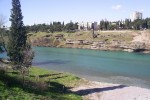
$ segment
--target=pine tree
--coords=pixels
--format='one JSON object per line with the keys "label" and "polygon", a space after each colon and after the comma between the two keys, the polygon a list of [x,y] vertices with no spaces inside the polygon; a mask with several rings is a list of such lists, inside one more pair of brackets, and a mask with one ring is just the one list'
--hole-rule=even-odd
{"label": "pine tree", "polygon": [[64,31],[65,25],[63,20],[62,27],[62,31]]}
{"label": "pine tree", "polygon": [[54,32],[54,28],[52,23],[50,23],[50,32],[53,33]]}
{"label": "pine tree", "polygon": [[12,63],[12,64],[17,65],[17,68],[20,68],[22,65],[23,64],[25,55],[24,54],[24,50],[26,47],[27,33],[26,33],[24,25],[22,20],[23,20],[22,12],[21,9],[21,5],[19,0],[12,0],[12,6],[10,19],[11,23],[11,25],[9,39],[8,48],[7,53],[10,58],[10,59]]}

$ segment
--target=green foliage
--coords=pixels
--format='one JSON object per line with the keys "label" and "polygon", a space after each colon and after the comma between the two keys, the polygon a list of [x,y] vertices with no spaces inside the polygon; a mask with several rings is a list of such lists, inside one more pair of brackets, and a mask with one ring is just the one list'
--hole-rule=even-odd
{"label": "green foliage", "polygon": [[[53,72],[55,71],[50,71],[43,69],[35,67],[33,67],[30,69],[30,73],[28,77],[27,75],[25,78],[25,87],[22,87],[22,84],[21,77],[18,75],[19,73],[15,71],[10,71],[5,74],[0,73],[0,99],[3,100],[9,99],[12,100],[51,100],[80,100],[82,99],[81,96],[75,94],[70,91],[69,88],[82,82],[80,78],[76,77],[73,75],[63,73]],[[1,73],[1,69],[0,71]]]}
{"label": "green foliage", "polygon": [[120,20],[122,21],[109,22],[106,20],[107,21],[101,20],[100,23],[99,29],[102,30],[121,30],[125,29],[128,30],[128,29],[132,30],[130,29],[135,30],[146,29],[150,29],[150,18],[145,18],[147,19],[139,19],[135,20],[132,22],[131,23],[131,19],[125,19],[124,21]]}
{"label": "green foliage", "polygon": [[72,22],[68,23],[65,25],[63,21],[63,23],[59,22],[52,22],[54,23],[50,23],[50,25],[47,25],[43,23],[44,24],[36,24],[38,25],[35,24],[30,26],[26,26],[26,29],[28,33],[31,32],[36,32],[34,33],[41,32],[52,32],[50,33],[59,32],[65,31],[70,32],[75,32],[78,28],[78,23],[74,23]]}
{"label": "green foliage", "polygon": [[99,25],[100,30],[108,30],[110,26],[110,23],[107,21],[101,20],[100,23],[100,27]]}
{"label": "green foliage", "polygon": [[52,34],[54,32],[54,28],[52,23],[50,23],[50,28],[49,30]]}
{"label": "green foliage", "polygon": [[150,18],[146,18],[145,20],[147,24],[147,28],[150,29]]}
{"label": "green foliage", "polygon": [[78,26],[76,22],[75,24],[72,22],[68,23],[67,23],[65,27],[65,31],[68,32],[75,32]]}
{"label": "green foliage", "polygon": [[23,20],[23,18],[21,10],[21,5],[19,0],[12,0],[12,6],[13,8],[11,10],[11,19],[10,17],[11,25],[10,30],[9,39],[7,47],[7,53],[10,58],[11,61],[13,65],[14,65],[18,68],[25,67],[29,67],[29,64],[30,66],[33,58],[32,52],[33,53],[31,50],[30,44],[27,43],[27,33],[22,20]]}
{"label": "green foliage", "polygon": [[113,30],[117,29],[116,25],[109,25],[108,28],[109,30]]}
{"label": "green foliage", "polygon": [[62,30],[62,26],[61,22],[53,22],[53,28],[55,32],[61,32]]}
{"label": "green foliage", "polygon": [[133,26],[135,30],[140,30],[141,27],[142,29],[142,20],[138,19],[133,22]]}
{"label": "green foliage", "polygon": [[[140,22],[139,22],[136,20],[132,22],[131,23],[131,19],[120,20],[113,22],[108,21],[106,20],[102,20],[100,21],[99,30],[129,30],[127,29],[133,30],[146,29],[150,29],[150,18],[145,18],[147,19],[137,19],[142,21]],[[63,21],[62,23],[60,22],[54,22],[50,23],[50,25],[47,24],[47,25],[43,23],[44,24],[37,24],[29,26],[26,26],[26,30],[29,32],[27,33],[32,32],[36,32],[34,33],[41,32],[48,32],[46,33],[51,32],[51,33],[58,32],[64,32],[62,31],[71,32],[76,32],[78,29],[78,23],[73,23],[72,21],[70,22],[66,24],[65,25]],[[90,25],[89,27],[87,23],[87,30],[91,30],[92,29]],[[84,30],[85,27],[84,26],[80,26],[80,29],[83,30]],[[139,26],[140,24],[140,28]]]}
{"label": "green foliage", "polygon": [[125,27],[123,28],[127,29],[131,29],[132,27],[131,26],[132,24],[130,19],[125,19],[125,26],[124,24]]}

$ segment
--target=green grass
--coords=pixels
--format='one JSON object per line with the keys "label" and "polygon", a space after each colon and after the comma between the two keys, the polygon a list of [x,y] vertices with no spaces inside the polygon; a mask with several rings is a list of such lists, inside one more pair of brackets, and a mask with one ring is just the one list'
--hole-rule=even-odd
{"label": "green grass", "polygon": [[75,94],[70,91],[71,88],[78,85],[83,82],[83,80],[73,75],[66,73],[61,73],[47,70],[36,67],[32,67],[30,70],[29,76],[26,76],[24,85],[23,86],[22,75],[15,71],[7,71],[4,75],[1,70],[0,73],[0,100],[8,100],[6,99],[13,100],[80,100],[82,99],[81,96]]}
{"label": "green grass", "polygon": [[[93,40],[92,36],[92,31],[78,31],[80,32],[70,33],[62,32],[48,33],[44,32],[32,33],[32,36],[30,36],[31,41],[32,39],[36,39],[42,37],[46,36],[44,35],[52,34],[56,35],[57,34],[63,34],[65,39],[81,40],[88,40],[92,41]],[[107,39],[108,38],[110,40],[117,39],[121,40],[130,41],[132,40],[132,36],[131,34],[135,31],[131,31],[127,30],[125,31],[95,31],[95,33],[97,33],[101,35],[105,35]],[[102,40],[105,38],[98,37],[100,38],[95,38],[94,40]],[[109,36],[111,37],[107,37],[107,35],[115,35],[116,37],[116,38]],[[122,35],[122,37],[118,36],[121,35]]]}
{"label": "green grass", "polygon": [[[97,35],[97,37],[95,38],[92,37],[92,31],[79,31],[74,33],[58,32],[52,33],[48,33],[42,32],[34,33],[30,36],[30,40],[39,40],[38,45],[37,43],[33,43],[34,45],[47,46],[61,47],[65,47],[82,48],[91,48],[91,44],[87,45],[78,45],[80,44],[69,45],[67,44],[66,46],[66,40],[78,41],[79,40],[86,40],[92,43],[94,41],[101,41],[105,43],[105,44],[109,46],[109,42],[111,46],[114,41],[117,41],[121,43],[126,43],[127,45],[130,44],[133,39],[133,33],[141,32],[139,31],[135,31],[137,32],[130,30],[124,30],[116,31],[118,30],[114,31],[116,30],[113,31],[95,31],[95,32]],[[58,40],[57,40],[55,36],[57,34],[63,34],[64,37],[62,39]],[[44,42],[44,39],[48,39],[49,41],[48,43]],[[47,37],[47,35],[48,35],[51,34],[51,36]],[[43,40],[42,41],[42,42],[39,41]]]}

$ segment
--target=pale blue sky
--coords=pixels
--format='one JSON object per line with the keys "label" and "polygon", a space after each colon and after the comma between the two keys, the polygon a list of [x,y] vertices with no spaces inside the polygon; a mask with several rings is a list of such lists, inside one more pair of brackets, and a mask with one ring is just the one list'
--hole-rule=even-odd
{"label": "pale blue sky", "polygon": [[[43,23],[49,23],[52,21],[65,21],[65,23],[70,21],[71,19],[73,22],[90,21],[98,21],[98,22],[102,19],[107,19],[111,21],[119,20],[127,18],[129,18],[131,13],[135,11],[140,11],[143,13],[143,17],[146,18],[146,17],[150,17],[150,8],[149,3],[150,5],[150,0],[20,0],[22,7],[22,11],[24,18],[24,23],[25,25],[29,25]],[[9,19],[10,15],[11,3],[12,0],[0,0],[0,14],[6,16],[7,20],[7,21],[6,25],[9,26],[10,24]]]}

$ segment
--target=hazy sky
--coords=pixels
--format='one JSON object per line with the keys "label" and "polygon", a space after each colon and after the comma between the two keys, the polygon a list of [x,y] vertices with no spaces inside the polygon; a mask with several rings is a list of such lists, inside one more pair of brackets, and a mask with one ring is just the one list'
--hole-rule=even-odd
{"label": "hazy sky", "polygon": [[[41,23],[48,23],[48,24],[52,21],[65,21],[65,23],[70,21],[71,19],[73,22],[90,21],[98,21],[98,22],[102,19],[107,19],[111,21],[119,20],[127,18],[129,18],[131,13],[135,11],[140,11],[143,13],[143,17],[146,18],[146,17],[150,17],[150,8],[149,3],[150,5],[150,0],[20,0],[22,7],[22,11],[24,18],[24,23],[25,25],[29,25]],[[12,0],[0,0],[0,14],[6,16],[7,20],[7,21],[6,25],[9,26],[10,24],[9,20],[10,14],[10,9],[12,8],[11,3]]]}

